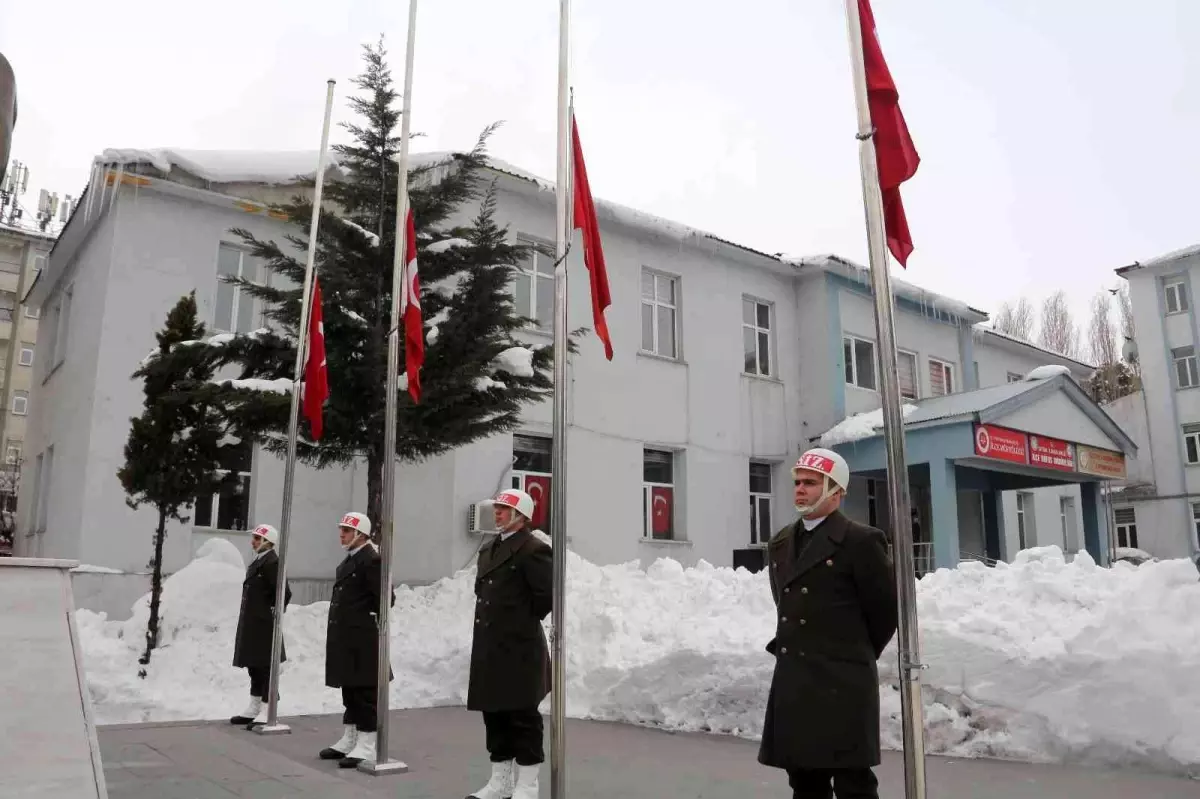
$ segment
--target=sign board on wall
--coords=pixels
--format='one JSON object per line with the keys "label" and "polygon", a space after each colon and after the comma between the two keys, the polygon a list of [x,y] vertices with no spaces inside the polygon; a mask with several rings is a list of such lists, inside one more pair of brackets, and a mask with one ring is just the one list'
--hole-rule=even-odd
{"label": "sign board on wall", "polygon": [[1029,459],[1030,465],[1062,471],[1075,471],[1075,464],[1074,445],[1064,441],[1037,435],[1029,435]]}
{"label": "sign board on wall", "polygon": [[1077,467],[1080,472],[1109,478],[1126,479],[1126,461],[1123,453],[1100,449],[1077,444]]}
{"label": "sign board on wall", "polygon": [[981,457],[1021,464],[1028,464],[1028,450],[1026,434],[1008,429],[980,423],[975,429],[975,453]]}

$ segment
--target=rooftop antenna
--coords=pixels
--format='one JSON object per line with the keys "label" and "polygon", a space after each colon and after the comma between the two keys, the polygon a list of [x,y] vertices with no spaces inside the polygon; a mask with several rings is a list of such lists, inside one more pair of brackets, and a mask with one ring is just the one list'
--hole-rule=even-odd
{"label": "rooftop antenna", "polygon": [[11,169],[7,170],[3,182],[0,186],[0,223],[14,225],[21,219],[23,212],[19,203],[19,197],[25,193],[28,187],[29,171],[27,165],[14,159],[11,163]]}

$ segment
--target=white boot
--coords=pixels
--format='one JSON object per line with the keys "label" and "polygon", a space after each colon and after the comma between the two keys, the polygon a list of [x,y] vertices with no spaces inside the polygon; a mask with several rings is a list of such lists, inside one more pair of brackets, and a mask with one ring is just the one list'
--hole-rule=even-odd
{"label": "white boot", "polygon": [[469,795],[466,799],[510,799],[513,795],[515,779],[515,761],[510,761],[492,763],[491,777],[485,786]]}
{"label": "white boot", "polygon": [[252,696],[246,710],[239,715],[235,716],[230,719],[230,723],[236,725],[247,725],[254,721],[257,715],[262,711],[264,704],[261,698]]}
{"label": "white boot", "polygon": [[539,799],[539,779],[540,765],[534,765],[528,766],[516,765],[516,780],[511,799]]}
{"label": "white boot", "polygon": [[377,733],[358,731],[356,744],[352,750],[340,761],[339,766],[343,768],[353,768],[361,762],[376,762],[376,745]]}
{"label": "white boot", "polygon": [[345,757],[355,746],[357,742],[357,728],[353,725],[344,725],[344,731],[342,737],[332,746],[325,749],[320,752],[319,757],[324,760],[339,760]]}

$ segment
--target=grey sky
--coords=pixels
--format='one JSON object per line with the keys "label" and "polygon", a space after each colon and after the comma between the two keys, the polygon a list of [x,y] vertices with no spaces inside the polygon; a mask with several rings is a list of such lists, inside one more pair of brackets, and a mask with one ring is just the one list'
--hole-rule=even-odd
{"label": "grey sky", "polygon": [[[1002,300],[1025,293],[1036,301],[1059,287],[1076,293],[1072,305],[1081,318],[1094,291],[1119,284],[1112,268],[1196,242],[1197,135],[1200,118],[1200,3],[1171,0],[1105,4],[1084,0],[873,0],[881,37],[923,165],[903,191],[916,247],[903,278],[993,312]],[[747,3],[664,0],[573,0],[572,84],[593,189],[598,196],[692,225],[769,252],[842,254],[866,263],[843,1],[752,0]],[[397,87],[402,83],[407,1],[209,0],[204,11],[172,12],[160,1],[0,0],[0,46],[17,73],[20,113],[12,155],[32,168],[28,209],[36,206],[36,187],[78,195],[92,156],[108,146],[316,150],[326,78],[338,79],[336,121],[349,118],[344,100],[360,67],[360,45],[386,34]],[[558,4],[552,0],[425,0],[419,10],[413,116],[418,149],[467,148],[488,122],[507,120],[491,144],[493,155],[553,178]]]}

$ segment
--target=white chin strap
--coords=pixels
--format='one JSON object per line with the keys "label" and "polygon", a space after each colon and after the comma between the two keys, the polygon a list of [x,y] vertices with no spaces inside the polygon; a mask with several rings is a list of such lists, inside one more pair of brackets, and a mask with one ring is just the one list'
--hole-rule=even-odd
{"label": "white chin strap", "polygon": [[795,505],[796,511],[802,516],[808,516],[821,506],[839,489],[833,481],[828,476],[824,476],[824,489],[821,495],[816,502],[808,505]]}

